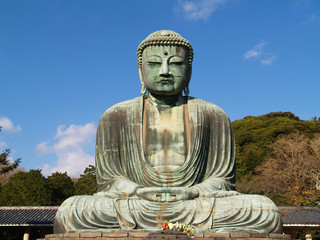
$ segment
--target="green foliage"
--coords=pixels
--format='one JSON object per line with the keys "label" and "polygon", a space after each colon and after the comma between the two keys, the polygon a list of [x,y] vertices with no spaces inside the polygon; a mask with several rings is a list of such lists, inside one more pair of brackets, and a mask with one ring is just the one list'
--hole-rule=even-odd
{"label": "green foliage", "polygon": [[10,150],[11,149],[7,149],[2,153],[0,155],[0,175],[4,174],[13,170],[17,168],[18,167],[21,160],[20,158],[15,160],[12,164],[9,158]]}
{"label": "green foliage", "polygon": [[266,117],[271,118],[282,117],[290,119],[299,120],[300,120],[299,117],[294,115],[293,113],[289,112],[270,112],[270,113],[263,115]]}
{"label": "green foliage", "polygon": [[[13,161],[13,163],[9,156],[10,153],[10,149],[5,149],[0,155],[0,190],[1,188],[2,183],[7,181],[3,179],[5,179],[9,177],[7,176],[13,173],[13,170],[17,169],[21,161],[21,157]],[[0,132],[1,130],[1,125],[0,127]]]}
{"label": "green foliage", "polygon": [[52,204],[55,205],[61,205],[63,201],[74,194],[74,184],[72,180],[67,174],[66,172],[64,173],[56,172],[47,178],[48,184],[49,187],[52,192]]}
{"label": "green foliage", "polygon": [[41,170],[31,170],[28,172],[19,172],[12,176],[7,184],[3,185],[0,189],[0,206],[40,206],[61,205],[64,200],[74,195],[91,195],[97,192],[97,185],[95,173],[95,166],[89,165],[81,175],[78,181],[74,184],[73,180],[65,173],[56,172],[46,178],[41,174]]}
{"label": "green foliage", "polygon": [[31,170],[28,172],[19,172],[10,178],[9,182],[1,188],[0,203],[1,206],[41,206],[52,205],[52,192],[49,187],[46,178],[41,174],[41,170]]}
{"label": "green foliage", "polygon": [[237,181],[251,181],[252,176],[256,175],[255,169],[262,164],[269,155],[271,151],[269,146],[276,141],[279,137],[288,135],[295,132],[303,132],[306,136],[311,137],[316,133],[320,133],[320,121],[305,121],[301,120],[291,112],[272,112],[270,113],[256,117],[249,116],[233,122],[236,144],[236,155],[237,177]]}
{"label": "green foliage", "polygon": [[95,167],[91,165],[90,165],[85,169],[84,174],[81,174],[79,179],[77,183],[75,185],[75,195],[91,195],[97,192],[98,187],[96,179],[95,171]]}
{"label": "green foliage", "polygon": [[[289,181],[285,181],[280,184],[284,177],[294,173],[287,167],[283,167],[288,163],[288,159],[283,159],[283,163],[278,155],[274,155],[277,146],[281,143],[279,139],[285,139],[289,140],[292,135],[292,141],[290,146],[296,142],[294,149],[302,148],[298,141],[300,135],[310,140],[309,144],[317,140],[320,132],[320,121],[314,119],[310,121],[304,121],[300,119],[292,113],[288,112],[275,112],[256,117],[248,116],[243,119],[233,122],[236,144],[237,186],[237,190],[244,193],[265,195],[271,198],[277,205],[304,205],[313,206],[320,200],[319,189],[315,187],[315,182],[320,180],[304,180],[301,176],[307,176],[316,171],[315,164],[311,165],[313,170],[306,170],[306,167],[299,167],[300,164],[314,161],[315,157],[310,156],[312,150],[304,149],[305,154],[302,158],[301,152],[295,156],[296,164],[292,164],[292,169],[304,169],[305,173],[301,173],[299,178],[295,178],[295,184],[288,185]],[[284,148],[286,146],[283,142],[283,147],[278,149],[278,153],[286,153],[288,157],[292,151],[286,152]],[[278,166],[281,171],[272,170]],[[273,162],[268,161],[273,158]],[[285,175],[280,176],[280,172]],[[269,171],[265,171],[268,167]],[[297,179],[301,179],[299,183]]]}

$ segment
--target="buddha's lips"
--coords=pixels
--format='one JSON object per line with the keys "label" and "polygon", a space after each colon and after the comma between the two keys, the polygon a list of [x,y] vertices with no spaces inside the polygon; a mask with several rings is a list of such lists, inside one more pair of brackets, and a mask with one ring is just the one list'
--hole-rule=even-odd
{"label": "buddha's lips", "polygon": [[166,78],[163,78],[159,80],[156,82],[161,83],[174,82],[174,81],[171,77],[170,79]]}

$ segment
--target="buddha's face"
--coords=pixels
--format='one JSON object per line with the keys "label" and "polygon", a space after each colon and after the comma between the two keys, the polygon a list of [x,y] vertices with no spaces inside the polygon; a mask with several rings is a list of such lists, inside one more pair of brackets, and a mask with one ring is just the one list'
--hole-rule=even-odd
{"label": "buddha's face", "polygon": [[144,83],[149,92],[154,93],[160,95],[173,95],[181,93],[188,83],[190,79],[191,72],[191,68],[188,64],[188,54],[187,50],[183,47],[179,46],[148,46],[143,52],[142,57],[142,61],[141,76]]}

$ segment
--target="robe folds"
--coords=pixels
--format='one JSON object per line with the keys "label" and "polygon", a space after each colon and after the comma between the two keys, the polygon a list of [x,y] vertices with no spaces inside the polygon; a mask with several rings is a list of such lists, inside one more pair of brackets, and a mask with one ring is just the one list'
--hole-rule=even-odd
{"label": "robe folds", "polygon": [[[101,118],[97,128],[96,151],[96,174],[98,185],[98,192],[92,196],[75,196],[68,199],[60,206],[55,219],[54,228],[55,233],[61,233],[73,231],[111,231],[116,229],[127,230],[159,230],[164,222],[168,221],[192,224],[198,232],[235,232],[282,233],[282,225],[277,208],[271,200],[262,196],[241,194],[235,191],[235,148],[233,130],[229,119],[222,109],[215,105],[195,98],[185,97],[185,127],[188,146],[188,153],[184,164],[171,172],[160,172],[153,169],[145,156],[143,137],[143,124],[144,108],[144,97],[140,97],[117,104],[106,111]],[[134,190],[142,187],[184,187],[197,189],[200,197],[190,200],[171,202],[153,202],[142,199],[134,194]]]}

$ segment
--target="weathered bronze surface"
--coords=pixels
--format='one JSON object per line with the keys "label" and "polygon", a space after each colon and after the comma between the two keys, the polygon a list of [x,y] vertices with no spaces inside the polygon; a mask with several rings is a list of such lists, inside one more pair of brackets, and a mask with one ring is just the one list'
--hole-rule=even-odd
{"label": "weathered bronze surface", "polygon": [[54,227],[55,233],[92,231],[103,232],[118,230],[159,230],[165,221],[178,222],[192,224],[198,232],[213,232],[282,233],[282,226],[277,208],[271,200],[263,196],[242,194],[235,191],[235,148],[233,130],[229,119],[222,109],[213,104],[188,96],[193,56],[192,44],[173,31],[159,31],[152,34],[140,44],[137,55],[143,96],[117,104],[106,111],[101,118],[97,130],[96,155],[96,172],[99,189],[95,196],[75,196],[68,199],[62,204],[57,213]]}

